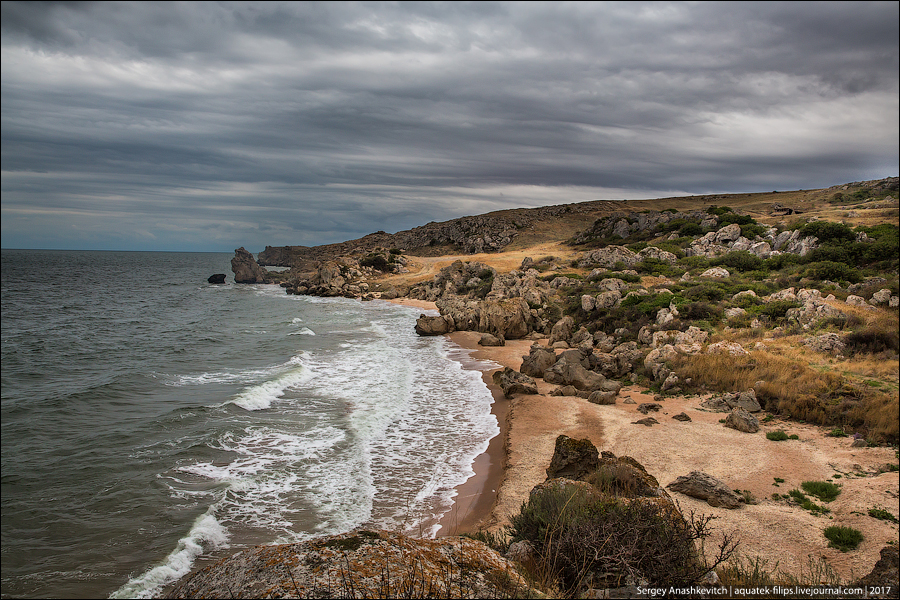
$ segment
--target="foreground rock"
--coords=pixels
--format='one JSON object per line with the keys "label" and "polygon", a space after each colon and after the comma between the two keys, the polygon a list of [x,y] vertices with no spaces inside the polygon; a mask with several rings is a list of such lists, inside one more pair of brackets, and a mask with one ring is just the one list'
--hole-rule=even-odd
{"label": "foreground rock", "polygon": [[481,542],[461,537],[447,537],[435,539],[419,539],[382,531],[359,530],[293,544],[261,546],[240,552],[190,576],[170,593],[169,598],[369,598],[392,597],[486,598],[534,597],[535,593],[518,574],[512,563]]}
{"label": "foreground rock", "polygon": [[730,509],[735,509],[741,506],[742,498],[723,482],[702,471],[694,471],[686,476],[680,476],[674,481],[666,486],[669,489],[696,498],[706,500],[709,505],[715,507],[722,507]]}

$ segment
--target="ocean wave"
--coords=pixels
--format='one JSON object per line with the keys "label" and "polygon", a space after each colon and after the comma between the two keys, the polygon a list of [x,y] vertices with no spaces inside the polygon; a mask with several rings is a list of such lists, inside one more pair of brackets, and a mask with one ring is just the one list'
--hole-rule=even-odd
{"label": "ocean wave", "polygon": [[246,369],[234,371],[224,371],[208,372],[192,375],[174,375],[154,373],[153,376],[165,379],[165,385],[180,387],[185,386],[224,383],[228,384],[235,383],[253,383],[292,368],[303,365],[304,353],[299,353],[284,363],[258,369]]}
{"label": "ocean wave", "polygon": [[316,334],[315,332],[307,327],[303,327],[303,328],[297,331],[289,333],[288,335],[306,335],[315,336]]}
{"label": "ocean wave", "polygon": [[281,375],[273,380],[267,381],[248,388],[226,403],[234,404],[248,411],[263,410],[271,407],[272,402],[282,397],[288,389],[300,386],[314,377],[315,373],[301,364],[301,365]]}
{"label": "ocean wave", "polygon": [[227,529],[221,525],[214,515],[214,505],[195,520],[188,534],[179,540],[176,547],[166,558],[163,564],[153,568],[141,575],[130,580],[112,594],[109,598],[153,598],[167,585],[189,573],[197,557],[201,554],[210,550],[226,547],[229,537]]}

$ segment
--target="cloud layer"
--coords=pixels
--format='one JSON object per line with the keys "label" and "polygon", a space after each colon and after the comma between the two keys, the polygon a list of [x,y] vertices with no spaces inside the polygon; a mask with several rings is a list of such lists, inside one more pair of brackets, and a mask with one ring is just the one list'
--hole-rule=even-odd
{"label": "cloud layer", "polygon": [[507,208],[606,198],[642,198],[681,194],[810,188],[898,173],[898,3],[440,3],[2,3],[2,247],[211,250],[342,241],[379,229],[394,231],[437,220]]}

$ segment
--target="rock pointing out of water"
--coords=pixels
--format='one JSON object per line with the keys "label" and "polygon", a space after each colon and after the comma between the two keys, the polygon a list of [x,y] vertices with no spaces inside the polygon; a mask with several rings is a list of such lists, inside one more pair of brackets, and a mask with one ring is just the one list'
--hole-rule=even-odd
{"label": "rock pointing out of water", "polygon": [[235,257],[231,259],[232,270],[235,276],[235,283],[264,283],[267,271],[257,263],[252,254],[242,247],[235,250]]}

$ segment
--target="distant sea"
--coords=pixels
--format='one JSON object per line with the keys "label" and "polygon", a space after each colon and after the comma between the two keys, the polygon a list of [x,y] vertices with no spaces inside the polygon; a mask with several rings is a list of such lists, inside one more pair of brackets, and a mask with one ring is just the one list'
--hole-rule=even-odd
{"label": "distant sea", "polygon": [[[2,597],[149,597],[206,561],[254,544],[297,541],[363,526],[397,529],[428,536],[437,532],[437,519],[450,509],[454,487],[472,475],[472,462],[500,429],[490,411],[492,398],[478,371],[461,367],[467,353],[442,337],[418,337],[412,328],[420,311],[384,302],[289,296],[278,286],[233,284],[229,254],[2,250]],[[212,286],[205,281],[213,273],[228,273],[228,284]]]}

